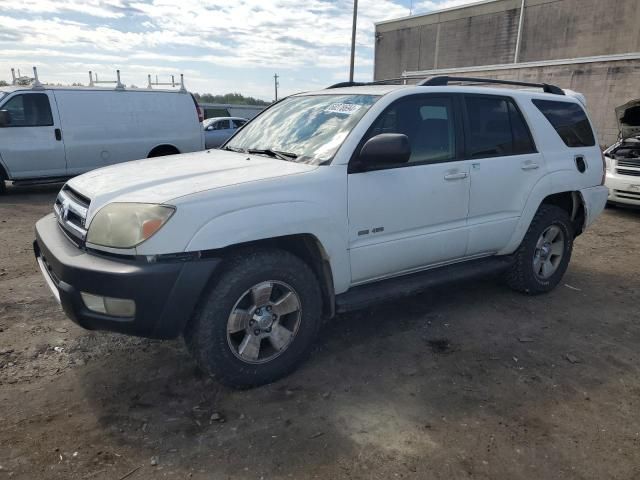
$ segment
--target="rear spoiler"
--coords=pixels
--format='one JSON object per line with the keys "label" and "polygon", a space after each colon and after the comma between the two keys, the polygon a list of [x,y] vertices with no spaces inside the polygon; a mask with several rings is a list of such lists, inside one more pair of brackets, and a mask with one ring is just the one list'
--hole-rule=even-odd
{"label": "rear spoiler", "polygon": [[587,108],[587,103],[586,98],[584,94],[567,89],[564,89],[565,95],[576,99],[581,103],[583,107]]}

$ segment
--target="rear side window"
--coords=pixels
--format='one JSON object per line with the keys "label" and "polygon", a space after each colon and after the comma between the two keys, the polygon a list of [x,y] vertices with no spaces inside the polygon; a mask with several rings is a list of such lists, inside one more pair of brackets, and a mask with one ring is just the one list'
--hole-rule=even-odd
{"label": "rear side window", "polygon": [[19,94],[11,98],[1,109],[9,111],[10,116],[10,127],[26,127],[49,126],[53,126],[53,120],[49,100],[47,95],[42,93]]}
{"label": "rear side window", "polygon": [[554,128],[565,144],[569,147],[586,147],[595,145],[595,138],[585,112],[578,104],[566,102],[547,100],[532,100],[535,106],[539,109]]}
{"label": "rear side window", "polygon": [[243,120],[234,119],[232,120],[233,128],[239,128],[245,124],[247,122]]}
{"label": "rear side window", "polygon": [[466,150],[468,158],[482,158],[524,154],[537,152],[525,121],[517,107],[510,100],[501,97],[483,96],[465,96],[467,116]]}

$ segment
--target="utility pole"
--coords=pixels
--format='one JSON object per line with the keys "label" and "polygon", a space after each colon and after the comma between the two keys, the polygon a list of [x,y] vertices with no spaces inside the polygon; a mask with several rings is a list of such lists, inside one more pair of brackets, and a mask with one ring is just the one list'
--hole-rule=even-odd
{"label": "utility pole", "polygon": [[355,52],[356,30],[357,16],[358,0],[354,0],[352,32],[351,49],[350,68],[349,81],[353,83],[354,73]]}
{"label": "utility pole", "polygon": [[278,100],[278,87],[280,86],[280,82],[278,82],[278,78],[280,78],[276,72],[273,76],[273,83],[276,88],[276,103]]}

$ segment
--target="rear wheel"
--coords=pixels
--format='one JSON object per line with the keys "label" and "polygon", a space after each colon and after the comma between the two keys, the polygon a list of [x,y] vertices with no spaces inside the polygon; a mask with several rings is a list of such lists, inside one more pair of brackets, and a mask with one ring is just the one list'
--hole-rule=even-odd
{"label": "rear wheel", "polygon": [[149,154],[147,158],[152,158],[171,155],[178,154],[180,153],[175,147],[167,145],[163,145],[165,146],[160,146],[153,149]]}
{"label": "rear wheel", "polygon": [[4,195],[2,194],[6,193],[6,183],[5,183],[7,179],[6,178],[3,171],[2,172],[2,168],[0,168],[0,195]]}
{"label": "rear wheel", "polygon": [[233,387],[245,388],[272,382],[286,375],[295,369],[308,354],[318,331],[321,321],[321,297],[319,285],[313,272],[301,259],[285,251],[260,249],[246,251],[229,259],[224,272],[207,294],[185,332],[186,344],[201,368],[223,383]]}
{"label": "rear wheel", "polygon": [[536,214],[519,248],[515,254],[515,260],[507,275],[507,280],[510,286],[515,290],[531,294],[545,293],[555,288],[562,278],[568,266],[572,251],[574,235],[572,224],[566,211],[554,205],[542,205]]}

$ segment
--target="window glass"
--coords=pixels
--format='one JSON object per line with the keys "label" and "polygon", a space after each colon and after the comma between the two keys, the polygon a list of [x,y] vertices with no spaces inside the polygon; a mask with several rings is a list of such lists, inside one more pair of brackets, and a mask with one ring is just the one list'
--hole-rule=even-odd
{"label": "window glass", "polygon": [[467,153],[470,158],[481,158],[497,156],[504,156],[513,154],[513,140],[510,121],[508,103],[505,99],[499,97],[479,96],[469,96],[465,99],[469,126],[466,133]]}
{"label": "window glass", "polygon": [[411,152],[410,163],[434,163],[447,161],[455,159],[456,153],[453,107],[452,99],[444,98],[417,96],[401,100],[389,107],[375,122],[368,135],[367,139],[382,133],[397,133],[407,135],[411,146]]}
{"label": "window glass", "polygon": [[508,102],[512,133],[513,137],[513,153],[517,155],[522,154],[534,153],[537,151],[535,146],[529,129],[521,113],[512,102]]}
{"label": "window glass", "polygon": [[233,128],[239,128],[247,122],[243,120],[234,119],[232,120]]}
{"label": "window glass", "polygon": [[53,126],[52,114],[47,94],[38,93],[40,94],[21,94],[13,97],[1,108],[9,112],[11,121],[9,127],[24,127],[47,126]]}
{"label": "window glass", "polygon": [[226,144],[225,149],[268,149],[291,154],[291,161],[314,164],[327,164],[333,157],[348,135],[379,97],[372,95],[326,93],[321,95],[304,95],[288,97],[270,107],[245,126]]}
{"label": "window glass", "polygon": [[214,129],[217,130],[223,130],[228,129],[230,128],[229,121],[230,120],[220,120],[214,125]]}
{"label": "window glass", "polygon": [[566,102],[549,100],[533,100],[534,105],[540,110],[554,128],[565,144],[569,147],[574,147],[595,146],[595,138],[585,112],[578,104]]}

